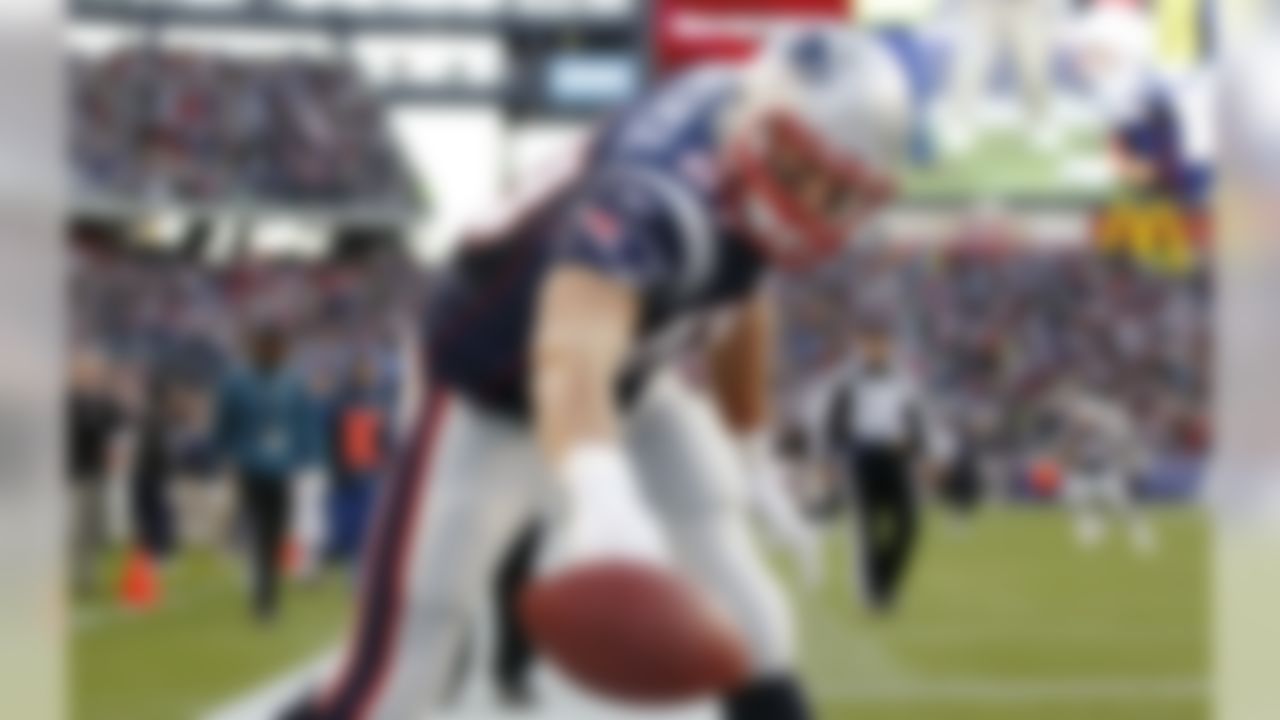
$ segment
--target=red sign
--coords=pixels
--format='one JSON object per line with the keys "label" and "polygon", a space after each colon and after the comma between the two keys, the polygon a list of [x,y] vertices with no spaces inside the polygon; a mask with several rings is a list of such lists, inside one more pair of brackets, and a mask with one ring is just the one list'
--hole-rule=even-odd
{"label": "red sign", "polygon": [[822,20],[844,20],[850,17],[851,0],[657,0],[656,55],[661,72],[667,73],[703,61],[739,61],[751,55],[764,33],[790,22]]}

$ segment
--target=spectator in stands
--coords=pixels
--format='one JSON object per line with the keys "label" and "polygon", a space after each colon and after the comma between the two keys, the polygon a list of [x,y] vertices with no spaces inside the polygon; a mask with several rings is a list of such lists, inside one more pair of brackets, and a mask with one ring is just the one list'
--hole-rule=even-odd
{"label": "spectator in stands", "polygon": [[147,369],[147,376],[144,380],[142,405],[139,415],[130,486],[133,531],[136,545],[154,558],[164,560],[175,550],[177,541],[173,510],[169,502],[169,491],[175,468],[179,393],[173,380],[163,369],[152,366]]}
{"label": "spectator in stands", "polygon": [[[1207,402],[1210,290],[1204,265],[1174,276],[1088,250],[1043,250],[985,245],[980,232],[943,251],[899,253],[870,250],[854,253],[842,267],[780,288],[781,314],[787,334],[782,348],[782,397],[799,398],[810,379],[823,376],[825,357],[845,342],[867,308],[890,306],[903,317],[908,352],[943,407],[982,409],[983,446],[976,449],[995,473],[1018,461],[1033,440],[1026,419],[1034,410],[1036,387],[1059,372],[1107,386],[1142,422],[1147,441],[1159,456],[1203,455],[1205,448],[1189,450],[1182,428],[1203,412]],[[848,309],[842,313],[818,312],[821,307]]]}
{"label": "spectator in stands", "polygon": [[406,170],[396,156],[378,104],[356,75],[338,63],[290,58],[269,61],[225,58],[150,47],[123,50],[101,62],[78,60],[72,62],[73,162],[78,189],[100,198],[130,200],[148,197],[197,202],[237,202],[305,204],[344,202],[355,205],[410,206],[414,199]]}
{"label": "spectator in stands", "polygon": [[[1146,442],[1158,458],[1177,457],[1181,466],[1198,466],[1207,452],[1212,290],[1207,264],[1173,276],[1088,249],[1037,249],[1016,235],[994,243],[987,233],[962,227],[955,237],[938,238],[947,249],[868,248],[850,254],[847,261],[796,280],[784,280],[776,287],[781,329],[778,397],[784,405],[796,405],[808,386],[842,356],[868,308],[885,306],[902,315],[903,347],[953,423],[965,424],[965,412],[980,414],[982,473],[996,483],[1029,445],[1023,409],[1050,371],[1061,369],[1079,377],[1096,375],[1141,423]],[[163,352],[189,382],[212,394],[218,367],[232,363],[236,355],[235,319],[264,300],[286,317],[298,352],[311,348],[316,365],[326,365],[350,348],[390,343],[380,337],[414,322],[426,282],[425,273],[393,252],[378,261],[310,266],[252,260],[221,268],[186,262],[158,262],[145,255],[85,249],[72,257],[71,314],[76,339],[146,359]],[[394,377],[391,350],[377,350],[383,377]]]}
{"label": "spectator in stands", "polygon": [[330,529],[329,559],[339,562],[350,560],[360,547],[378,483],[386,469],[391,454],[393,440],[391,408],[381,388],[382,384],[379,369],[372,358],[366,355],[356,361],[346,380],[336,391],[328,415],[328,427],[331,488],[329,501]]}
{"label": "spectator in stands", "polygon": [[271,621],[278,611],[280,574],[291,509],[290,497],[291,481],[315,454],[316,418],[302,381],[289,366],[289,341],[283,328],[264,325],[253,330],[246,339],[247,366],[228,374],[220,391],[216,431],[220,448],[238,477],[245,523],[248,531],[253,579],[252,608],[260,621]]}
{"label": "spectator in stands", "polygon": [[95,350],[84,349],[76,353],[72,361],[71,385],[67,411],[68,476],[71,484],[71,572],[74,589],[82,593],[96,589],[96,565],[105,542],[106,520],[106,492],[118,441],[125,416],[121,401],[113,391],[109,367],[104,357]]}

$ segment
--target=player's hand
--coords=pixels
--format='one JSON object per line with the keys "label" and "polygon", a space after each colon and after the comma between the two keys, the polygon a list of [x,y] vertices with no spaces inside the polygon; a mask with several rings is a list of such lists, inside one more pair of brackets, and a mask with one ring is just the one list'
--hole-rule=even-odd
{"label": "player's hand", "polygon": [[623,559],[658,563],[663,557],[663,539],[650,512],[643,502],[629,464],[621,450],[608,444],[579,447],[572,451],[561,469],[561,479],[565,485],[567,504],[564,520],[560,559],[563,566],[610,559]]}
{"label": "player's hand", "polygon": [[754,507],[758,515],[776,542],[790,554],[805,585],[811,589],[822,583],[823,567],[821,539],[815,528],[803,514],[786,486],[786,476],[781,464],[770,450],[767,436],[762,432],[740,439],[739,446],[740,459]]}

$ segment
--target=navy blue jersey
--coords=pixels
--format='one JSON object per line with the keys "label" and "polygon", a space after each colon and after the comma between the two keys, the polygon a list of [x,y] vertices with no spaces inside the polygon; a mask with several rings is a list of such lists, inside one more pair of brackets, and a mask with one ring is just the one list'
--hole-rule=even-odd
{"label": "navy blue jersey", "polygon": [[594,138],[576,173],[559,184],[551,183],[512,220],[463,246],[439,281],[428,310],[428,358],[433,378],[480,405],[515,417],[527,417],[530,406],[530,349],[539,290],[554,268],[569,265],[584,267],[633,288],[642,302],[641,322],[633,349],[617,385],[620,403],[636,396],[653,370],[676,359],[712,334],[718,320],[754,291],[764,265],[755,250],[723,219],[719,200],[724,190],[716,169],[718,118],[734,90],[734,79],[728,70],[704,69],[681,76],[617,116]]}
{"label": "navy blue jersey", "polygon": [[1188,146],[1186,123],[1175,89],[1152,80],[1143,90],[1135,109],[1114,123],[1113,138],[1125,151],[1151,164],[1155,172],[1147,192],[1181,203],[1197,206],[1206,202],[1211,191],[1212,172],[1205,160],[1196,156]]}

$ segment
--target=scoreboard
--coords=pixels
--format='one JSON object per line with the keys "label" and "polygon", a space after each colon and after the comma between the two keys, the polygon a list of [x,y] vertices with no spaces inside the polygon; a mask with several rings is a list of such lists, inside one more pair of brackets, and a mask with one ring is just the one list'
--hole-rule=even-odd
{"label": "scoreboard", "polygon": [[669,73],[699,62],[708,61],[740,61],[752,53],[763,35],[772,29],[790,22],[821,20],[849,20],[852,6],[849,0],[656,0],[654,27],[655,58],[659,72]]}

